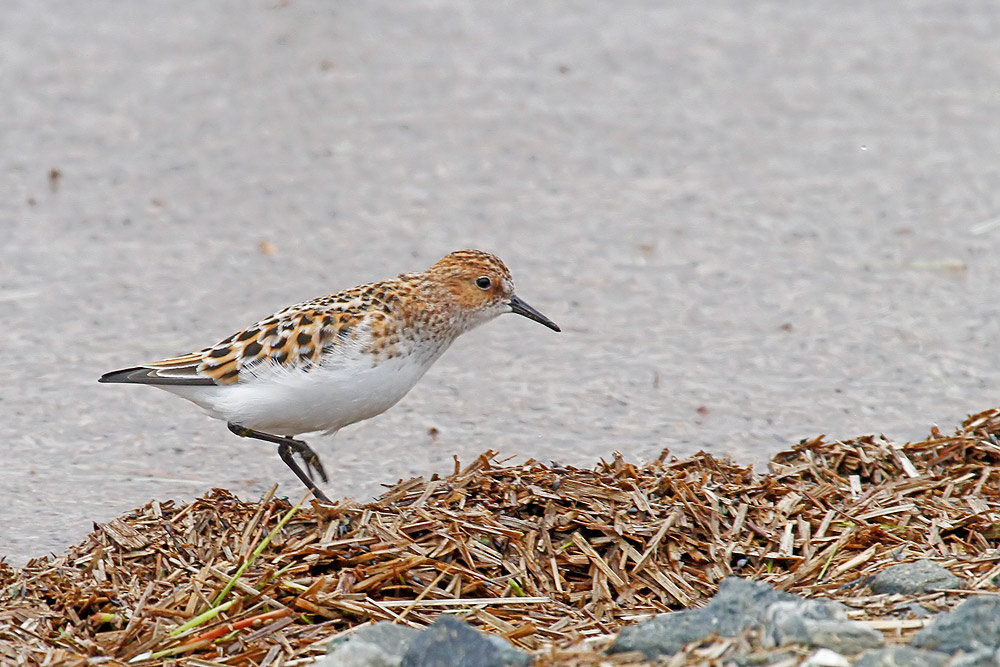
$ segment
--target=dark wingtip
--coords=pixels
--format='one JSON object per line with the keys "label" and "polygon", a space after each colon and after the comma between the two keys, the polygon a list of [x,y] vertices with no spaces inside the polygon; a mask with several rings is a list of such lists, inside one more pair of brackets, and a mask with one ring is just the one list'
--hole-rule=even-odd
{"label": "dark wingtip", "polygon": [[131,379],[137,371],[144,370],[138,367],[137,367],[136,367],[113,371],[104,374],[98,379],[98,383],[119,383],[135,381]]}
{"label": "dark wingtip", "polygon": [[211,378],[201,377],[175,377],[157,374],[155,369],[144,367],[133,367],[105,373],[98,379],[98,383],[129,383],[151,385],[212,385],[216,384]]}

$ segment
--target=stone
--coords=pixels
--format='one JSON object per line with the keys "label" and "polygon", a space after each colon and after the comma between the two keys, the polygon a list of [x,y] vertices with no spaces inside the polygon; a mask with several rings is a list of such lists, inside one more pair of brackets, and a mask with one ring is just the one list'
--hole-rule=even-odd
{"label": "stone", "polygon": [[398,667],[410,643],[421,631],[410,627],[383,621],[372,625],[364,626],[352,633],[329,643],[327,647],[327,656],[315,664],[324,667]]}
{"label": "stone", "polygon": [[748,627],[758,624],[763,621],[767,610],[772,604],[780,602],[792,602],[805,599],[798,596],[778,590],[763,582],[755,582],[737,577],[728,577],[721,582],[717,593],[701,611],[711,626],[709,634],[717,633],[723,636],[734,636]]}
{"label": "stone", "polygon": [[776,590],[767,584],[731,577],[722,581],[718,592],[704,608],[663,614],[643,623],[623,629],[609,649],[610,653],[640,651],[649,659],[676,653],[686,644],[702,640],[714,635],[733,637],[751,626],[760,628],[765,645],[774,646],[796,643],[827,647],[847,654],[882,645],[882,635],[864,624],[848,620],[845,606],[828,600],[811,600]]}
{"label": "stone", "polygon": [[623,629],[609,649],[609,653],[640,651],[648,658],[653,659],[658,655],[678,653],[685,644],[704,639],[712,635],[733,636],[759,621],[761,610],[775,600],[794,599],[791,594],[776,591],[768,585],[734,577],[729,577],[721,582],[719,590],[706,606],[700,609],[684,610],[659,615],[645,622]]}
{"label": "stone", "polygon": [[821,648],[801,662],[801,667],[851,667],[850,662],[842,655],[836,652],[826,648]]}
{"label": "stone", "polygon": [[891,646],[864,653],[855,663],[854,667],[945,667],[949,660],[947,655],[933,651],[926,651],[903,645],[904,646]]}
{"label": "stone", "polygon": [[700,640],[716,632],[713,628],[707,627],[700,610],[683,610],[659,615],[647,621],[622,629],[608,650],[609,653],[641,651],[648,659],[654,659],[660,655],[671,655],[680,651],[688,643]]}
{"label": "stone", "polygon": [[991,596],[969,598],[950,612],[940,614],[916,634],[911,641],[911,646],[953,654],[959,651],[975,653],[985,648],[995,652],[1000,646],[1000,598]]}
{"label": "stone", "polygon": [[928,592],[935,589],[954,589],[962,586],[963,580],[935,562],[927,560],[920,560],[888,567],[874,576],[869,586],[873,593],[880,594],[916,594]]}
{"label": "stone", "polygon": [[520,667],[530,665],[532,661],[531,655],[517,649],[501,638],[480,633],[464,622],[450,615],[441,615],[434,623],[416,636],[410,643],[399,664],[402,667],[465,667],[473,664],[479,667]]}
{"label": "stone", "polygon": [[1000,663],[1000,650],[996,650],[989,648],[983,648],[970,653],[960,653],[952,658],[948,663],[948,667],[997,667]]}
{"label": "stone", "polygon": [[773,603],[767,610],[763,632],[764,646],[780,646],[794,644],[823,647],[849,654],[854,654],[864,650],[881,646],[884,640],[881,633],[864,624],[847,619],[845,608],[838,603],[828,600],[817,600],[800,599]]}

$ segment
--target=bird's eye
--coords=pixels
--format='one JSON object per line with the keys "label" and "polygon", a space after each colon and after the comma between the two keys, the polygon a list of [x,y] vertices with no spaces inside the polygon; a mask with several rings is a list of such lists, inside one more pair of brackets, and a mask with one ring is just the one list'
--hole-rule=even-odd
{"label": "bird's eye", "polygon": [[481,277],[477,278],[475,282],[478,287],[484,290],[491,288],[492,283],[491,279],[485,275]]}

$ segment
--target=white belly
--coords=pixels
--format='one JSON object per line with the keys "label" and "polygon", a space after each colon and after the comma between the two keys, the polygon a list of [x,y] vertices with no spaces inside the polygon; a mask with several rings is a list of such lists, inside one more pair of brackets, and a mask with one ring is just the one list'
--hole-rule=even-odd
{"label": "white belly", "polygon": [[316,431],[334,432],[346,425],[369,418],[381,413],[399,401],[416,383],[440,355],[441,351],[431,357],[411,354],[385,360],[373,367],[368,359],[343,359],[333,365],[316,367],[309,371],[277,369],[252,380],[231,385],[213,386],[192,386],[160,385],[164,389],[195,402],[214,417],[249,428],[277,435],[295,435]]}

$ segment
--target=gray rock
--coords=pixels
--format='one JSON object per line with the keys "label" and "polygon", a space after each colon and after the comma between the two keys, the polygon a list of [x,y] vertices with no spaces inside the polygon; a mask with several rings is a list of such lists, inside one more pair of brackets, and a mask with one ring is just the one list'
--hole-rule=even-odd
{"label": "gray rock", "polygon": [[701,611],[711,626],[707,634],[717,633],[724,636],[734,636],[748,627],[759,624],[764,620],[767,609],[774,603],[802,601],[801,597],[775,589],[766,583],[755,582],[737,577],[728,577],[721,582],[718,592]]}
{"label": "gray rock", "polygon": [[[757,651],[745,654],[738,654],[727,658],[721,663],[728,667],[762,667],[770,665],[798,665],[802,659],[801,651],[792,649],[787,651],[771,650]],[[667,663],[668,661],[661,659],[660,662]]]}
{"label": "gray rock", "polygon": [[933,611],[916,602],[910,602],[897,607],[898,610],[919,619],[929,618],[937,614]]}
{"label": "gray rock", "polygon": [[683,610],[659,615],[647,621],[622,629],[608,650],[609,653],[640,651],[649,659],[654,659],[660,655],[671,655],[680,651],[685,644],[703,639],[717,631],[707,626],[702,614],[703,610]]}
{"label": "gray rock", "polygon": [[952,658],[948,663],[948,667],[997,667],[1000,663],[1000,651],[989,648],[983,648],[970,653],[960,653]]}
{"label": "gray rock", "polygon": [[777,591],[767,585],[730,576],[722,581],[718,592],[704,608],[673,612],[659,615],[648,621],[623,629],[609,649],[609,653],[640,651],[649,659],[662,654],[672,654],[681,650],[685,644],[701,640],[714,634],[734,636],[759,620],[760,611],[776,600],[795,599],[792,595]]}
{"label": "gray rock", "polygon": [[485,667],[519,667],[531,664],[532,660],[530,655],[515,648],[501,638],[480,633],[462,621],[448,615],[442,615],[430,626],[415,637],[404,654],[400,663],[401,667],[464,667],[470,665]]}
{"label": "gray rock", "polygon": [[875,575],[870,584],[870,588],[874,593],[903,594],[913,594],[927,592],[934,589],[950,589],[959,588],[964,582],[961,578],[953,574],[938,564],[928,560],[921,560],[913,562],[901,564],[889,567]]}
{"label": "gray rock", "polygon": [[330,642],[327,647],[327,657],[314,664],[324,667],[399,667],[403,656],[412,640],[422,632],[416,629],[384,621],[371,625],[362,627],[352,634]]}
{"label": "gray rock", "polygon": [[920,630],[911,641],[911,645],[917,648],[924,648],[951,654],[961,651],[968,653],[975,653],[983,649],[997,650],[1000,646],[1000,597],[972,597],[948,613],[940,614],[931,621],[930,625]]}
{"label": "gray rock", "polygon": [[933,651],[926,651],[906,646],[890,646],[880,649],[864,653],[855,663],[854,667],[943,667],[947,664],[949,659],[947,655]]}
{"label": "gray rock", "polygon": [[649,659],[678,652],[685,644],[702,640],[712,635],[734,636],[753,625],[760,628],[766,644],[771,646],[797,643],[825,647],[844,652],[854,652],[881,645],[881,634],[862,624],[848,620],[844,606],[828,600],[810,600],[774,589],[767,584],[731,577],[722,582],[718,593],[704,608],[663,614],[643,623],[622,630],[608,652],[640,651]]}
{"label": "gray rock", "polygon": [[846,657],[832,650],[825,648],[819,648],[816,652],[809,656],[801,663],[801,667],[851,667],[849,662]]}
{"label": "gray rock", "polygon": [[767,609],[763,637],[765,645],[778,646],[793,644],[824,647],[841,653],[854,654],[864,650],[881,646],[884,640],[882,634],[866,625],[847,619],[844,606],[829,600],[799,600],[776,602]]}

